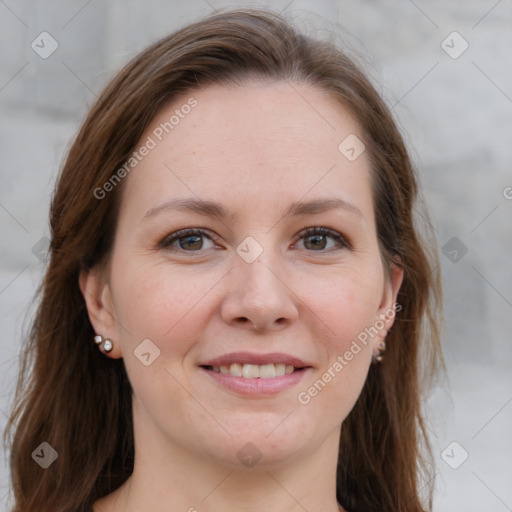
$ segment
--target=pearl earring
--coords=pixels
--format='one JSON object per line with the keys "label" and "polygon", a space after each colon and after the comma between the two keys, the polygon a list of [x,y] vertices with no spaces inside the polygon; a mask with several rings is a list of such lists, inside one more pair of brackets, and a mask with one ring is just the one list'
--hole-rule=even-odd
{"label": "pearl earring", "polygon": [[378,342],[377,346],[379,350],[378,354],[373,356],[373,359],[372,357],[374,363],[380,363],[382,362],[384,358],[384,354],[386,347],[385,341],[383,340],[382,340]]}
{"label": "pearl earring", "polygon": [[111,339],[109,338],[104,339],[102,335],[95,335],[94,338],[95,343],[100,347],[107,353],[111,352],[113,349],[113,343]]}

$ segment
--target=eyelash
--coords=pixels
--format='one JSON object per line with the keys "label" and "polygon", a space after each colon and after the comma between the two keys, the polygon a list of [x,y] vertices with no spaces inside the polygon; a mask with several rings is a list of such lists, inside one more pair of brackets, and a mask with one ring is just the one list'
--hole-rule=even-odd
{"label": "eyelash", "polygon": [[[204,236],[214,242],[216,241],[209,235],[207,231],[199,228],[186,228],[173,233],[167,236],[160,242],[159,247],[168,250],[175,252],[192,253],[198,253],[203,252],[201,249],[196,251],[191,250],[189,251],[179,248],[175,248],[171,247],[171,244],[180,239],[189,236]],[[321,235],[328,236],[335,240],[341,248],[351,250],[353,249],[350,243],[338,232],[328,228],[322,227],[314,227],[304,229],[298,234],[299,240],[310,236]],[[320,253],[332,252],[332,249],[327,251],[323,250],[317,251],[312,250],[307,252]]]}

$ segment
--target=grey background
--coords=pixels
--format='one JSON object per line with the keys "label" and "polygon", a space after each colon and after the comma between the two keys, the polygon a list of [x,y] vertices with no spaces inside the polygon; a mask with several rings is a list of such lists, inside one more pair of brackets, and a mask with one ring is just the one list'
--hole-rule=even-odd
{"label": "grey background", "polygon": [[[268,5],[292,15],[311,35],[335,34],[339,43],[352,49],[389,103],[404,133],[421,176],[424,196],[440,246],[445,299],[446,328],[443,339],[449,380],[435,387],[428,400],[431,436],[437,464],[436,511],[512,511],[512,437],[511,319],[512,315],[511,243],[512,181],[512,77],[510,50],[512,43],[512,0],[429,1],[329,1],[297,0],[269,4],[246,2],[242,5]],[[0,0],[0,252],[0,316],[2,324],[0,343],[0,425],[2,431],[14,387],[22,335],[31,318],[31,299],[44,271],[45,239],[48,235],[47,210],[56,173],[85,113],[113,73],[148,43],[220,7],[237,5],[213,0],[175,1],[51,1],[39,2]],[[58,49],[44,60],[30,46],[44,30],[58,42]],[[0,464],[0,509],[8,507],[7,453]],[[446,37],[456,30],[468,44],[467,50],[454,59],[440,45],[458,54],[464,42],[456,36]]]}

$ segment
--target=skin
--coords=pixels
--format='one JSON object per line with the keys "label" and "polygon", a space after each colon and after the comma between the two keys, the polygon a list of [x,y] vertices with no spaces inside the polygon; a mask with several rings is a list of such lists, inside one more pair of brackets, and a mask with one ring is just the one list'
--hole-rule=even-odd
{"label": "skin", "polygon": [[[402,279],[402,271],[395,267],[385,270],[377,242],[368,160],[365,152],[352,163],[338,151],[338,144],[350,134],[363,138],[357,123],[339,103],[322,90],[302,84],[251,82],[239,86],[209,86],[175,99],[158,114],[141,139],[141,145],[152,131],[193,95],[198,105],[147,155],[125,181],[112,257],[106,266],[81,273],[80,284],[95,331],[114,340],[114,349],[105,357],[123,358],[132,384],[136,456],[134,473],[121,488],[95,503],[94,512],[191,510],[210,511],[270,511],[337,510],[335,477],[340,428],[360,394],[380,336],[376,336],[305,406],[296,397],[316,382],[351,345],[356,336],[393,308]],[[267,397],[246,397],[218,386],[197,364],[236,350],[260,353],[283,352],[306,360],[314,368],[295,387]],[[145,217],[147,212],[172,199],[191,198],[217,201],[237,216],[220,220],[212,216],[164,208]],[[340,197],[357,208],[362,216],[343,208],[290,217],[283,216],[291,202]],[[210,237],[194,238],[191,251],[186,236],[165,249],[158,245],[166,236],[183,228],[204,228]],[[132,353],[143,339],[149,339],[160,349],[160,356],[147,367]],[[250,264],[237,254],[236,247],[250,235],[264,251]],[[323,226],[342,234],[353,247],[340,246],[336,239],[301,235],[302,229]],[[236,455],[249,442],[263,455],[253,467],[246,467]],[[380,333],[383,337],[393,322],[389,318]]]}

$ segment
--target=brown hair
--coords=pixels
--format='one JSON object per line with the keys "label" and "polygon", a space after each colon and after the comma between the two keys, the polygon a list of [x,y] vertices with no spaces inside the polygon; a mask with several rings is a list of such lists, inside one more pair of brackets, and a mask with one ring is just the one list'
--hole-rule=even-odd
{"label": "brown hair", "polygon": [[[51,207],[51,252],[48,267],[40,289],[40,302],[24,352],[14,406],[5,437],[11,445],[11,468],[16,512],[58,512],[82,510],[121,485],[133,471],[134,449],[130,386],[122,359],[114,360],[103,356],[92,341],[94,334],[78,284],[79,272],[108,259],[113,240],[122,185],[116,187],[100,201],[93,194],[125,163],[156,112],[176,95],[210,83],[229,83],[251,77],[307,83],[327,91],[347,108],[360,123],[371,162],[377,231],[382,256],[388,265],[403,265],[404,277],[398,300],[402,308],[389,335],[384,364],[373,365],[357,403],[342,426],[337,477],[337,498],[351,512],[375,511],[418,512],[431,508],[432,497],[427,438],[421,411],[421,367],[431,376],[441,360],[439,346],[440,290],[436,251],[425,244],[414,225],[413,210],[417,194],[417,183],[404,143],[387,107],[366,77],[345,54],[329,42],[316,41],[300,33],[279,15],[263,10],[243,9],[214,14],[153,44],[124,67],[102,93],[83,124],[61,170]],[[42,470],[30,455],[45,440],[60,454],[49,470]],[[426,500],[419,499],[423,481],[427,484]]]}

